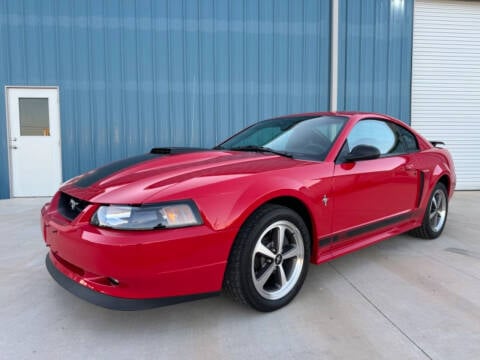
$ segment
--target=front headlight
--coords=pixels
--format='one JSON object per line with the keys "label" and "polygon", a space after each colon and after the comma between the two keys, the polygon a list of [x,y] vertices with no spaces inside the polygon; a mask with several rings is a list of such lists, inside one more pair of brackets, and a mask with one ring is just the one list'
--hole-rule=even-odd
{"label": "front headlight", "polygon": [[150,230],[155,229],[184,227],[203,224],[197,208],[193,201],[187,200],[186,201],[174,202],[136,206],[124,206],[118,205],[100,206],[96,212],[92,217],[91,224],[97,226],[125,230]]}

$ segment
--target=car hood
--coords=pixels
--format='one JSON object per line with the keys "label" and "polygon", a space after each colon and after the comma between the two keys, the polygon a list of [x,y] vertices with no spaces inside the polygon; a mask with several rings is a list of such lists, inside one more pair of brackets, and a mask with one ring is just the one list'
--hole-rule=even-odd
{"label": "car hood", "polygon": [[119,161],[88,172],[68,182],[60,190],[80,199],[95,203],[124,204],[135,204],[156,202],[159,198],[166,200],[180,193],[225,181],[277,170],[304,165],[305,162],[272,154],[264,153],[212,150],[170,155],[147,154]]}

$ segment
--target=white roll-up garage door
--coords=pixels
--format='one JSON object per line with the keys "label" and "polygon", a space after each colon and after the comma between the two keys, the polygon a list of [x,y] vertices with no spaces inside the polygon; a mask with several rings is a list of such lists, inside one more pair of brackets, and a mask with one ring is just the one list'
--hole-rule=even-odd
{"label": "white roll-up garage door", "polygon": [[415,0],[412,83],[412,126],[429,139],[444,141],[453,156],[457,172],[457,189],[480,189],[480,1],[432,0]]}

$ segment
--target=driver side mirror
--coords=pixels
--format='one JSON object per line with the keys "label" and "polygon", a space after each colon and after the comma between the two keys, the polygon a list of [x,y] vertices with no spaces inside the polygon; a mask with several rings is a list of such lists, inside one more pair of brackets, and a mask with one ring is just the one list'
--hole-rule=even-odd
{"label": "driver side mirror", "polygon": [[345,160],[345,161],[350,162],[362,160],[369,160],[379,158],[381,154],[379,149],[373,146],[367,145],[357,145],[346,155]]}

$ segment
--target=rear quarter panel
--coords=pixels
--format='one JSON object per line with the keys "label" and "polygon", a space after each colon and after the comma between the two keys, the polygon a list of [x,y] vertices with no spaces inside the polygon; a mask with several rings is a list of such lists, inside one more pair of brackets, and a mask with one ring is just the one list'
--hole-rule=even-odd
{"label": "rear quarter panel", "polygon": [[427,205],[429,197],[437,183],[442,177],[447,176],[449,181],[448,192],[450,198],[453,194],[455,189],[456,181],[455,171],[452,159],[448,151],[449,150],[432,147],[427,149],[420,151],[415,158],[417,169],[423,173],[425,177],[424,184],[424,188],[420,207],[424,209]]}

